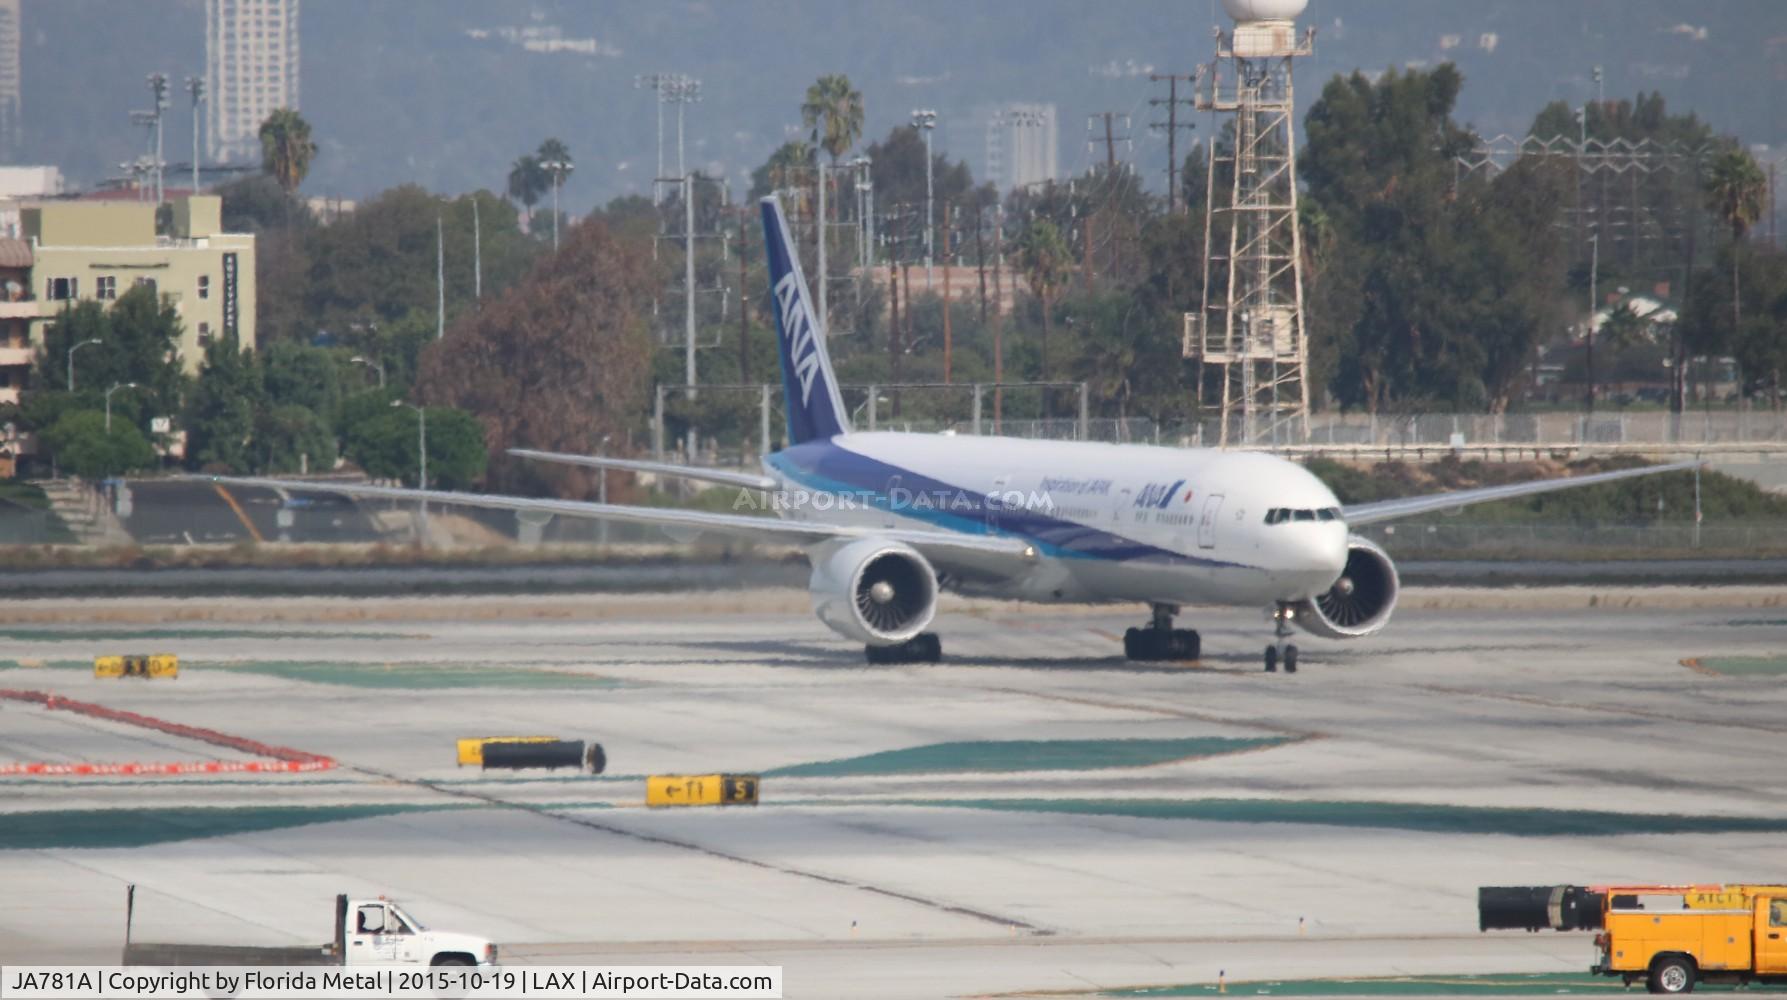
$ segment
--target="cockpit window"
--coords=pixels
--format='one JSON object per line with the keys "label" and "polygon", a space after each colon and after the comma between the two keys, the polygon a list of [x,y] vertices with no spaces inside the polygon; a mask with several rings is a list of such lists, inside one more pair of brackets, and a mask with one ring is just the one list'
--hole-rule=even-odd
{"label": "cockpit window", "polygon": [[1341,512],[1339,508],[1325,508],[1314,510],[1306,509],[1272,508],[1267,511],[1264,522],[1268,525],[1282,524],[1292,521],[1305,522],[1324,521],[1337,521],[1341,519]]}

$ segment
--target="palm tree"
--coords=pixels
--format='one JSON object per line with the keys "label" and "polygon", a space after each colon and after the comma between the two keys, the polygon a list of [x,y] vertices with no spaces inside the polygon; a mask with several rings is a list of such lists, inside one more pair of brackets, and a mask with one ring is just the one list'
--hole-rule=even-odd
{"label": "palm tree", "polygon": [[1042,304],[1043,332],[1041,344],[1041,379],[1047,381],[1050,374],[1048,343],[1052,329],[1052,307],[1059,291],[1066,283],[1071,275],[1070,251],[1056,227],[1046,219],[1037,219],[1025,233],[1018,251],[1018,266],[1023,272],[1030,289]]}
{"label": "palm tree", "polygon": [[258,132],[263,151],[263,167],[290,197],[301,184],[318,149],[317,145],[312,141],[310,125],[292,108],[280,108],[273,111],[261,125]]}
{"label": "palm tree", "polygon": [[834,165],[840,157],[852,147],[862,134],[864,118],[863,95],[852,87],[847,76],[839,74],[821,76],[808,90],[801,109],[803,122],[811,131],[811,142],[829,155]]}
{"label": "palm tree", "polygon": [[814,154],[822,148],[829,156],[834,168],[842,155],[849,150],[862,135],[864,116],[863,94],[853,88],[847,76],[840,74],[829,74],[821,77],[809,87],[801,111],[804,125],[810,129]]}
{"label": "palm tree", "polygon": [[524,205],[531,229],[531,210],[549,185],[549,178],[534,155],[523,155],[513,164],[507,180],[507,195]]}
{"label": "palm tree", "polygon": [[1767,180],[1750,154],[1741,148],[1734,148],[1726,151],[1713,161],[1703,184],[1707,207],[1729,226],[1732,234],[1733,336],[1737,336],[1741,318],[1739,290],[1739,260],[1744,237],[1749,227],[1761,217],[1767,192]]}

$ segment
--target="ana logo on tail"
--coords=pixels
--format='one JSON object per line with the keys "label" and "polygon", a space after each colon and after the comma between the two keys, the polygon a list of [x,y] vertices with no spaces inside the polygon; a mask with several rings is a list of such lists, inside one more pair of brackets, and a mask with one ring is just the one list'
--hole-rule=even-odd
{"label": "ana logo on tail", "polygon": [[805,308],[800,292],[797,274],[791,271],[780,278],[774,289],[782,319],[781,328],[786,340],[788,354],[801,387],[802,406],[810,404],[812,386],[820,368],[814,325]]}

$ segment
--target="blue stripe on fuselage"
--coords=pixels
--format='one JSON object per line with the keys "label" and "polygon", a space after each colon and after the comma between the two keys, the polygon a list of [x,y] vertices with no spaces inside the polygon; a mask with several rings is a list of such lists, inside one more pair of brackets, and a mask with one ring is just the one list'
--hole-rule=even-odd
{"label": "blue stripe on fuselage", "polygon": [[988,497],[870,457],[825,440],[803,443],[768,456],[768,463],[789,480],[813,491],[861,496],[872,508],[891,509],[890,490],[894,488],[930,496],[943,495],[948,499],[936,506],[906,506],[895,513],[959,533],[1011,535],[1035,542],[1044,554],[1052,557],[1195,564],[1212,567],[1256,568],[1237,563],[1195,556],[1144,543],[1100,529],[1024,508],[997,507],[997,530],[988,530]]}

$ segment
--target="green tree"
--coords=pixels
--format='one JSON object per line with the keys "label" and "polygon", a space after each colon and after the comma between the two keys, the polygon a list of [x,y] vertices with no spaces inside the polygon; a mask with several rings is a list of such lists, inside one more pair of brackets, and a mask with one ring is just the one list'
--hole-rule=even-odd
{"label": "green tree", "polygon": [[85,478],[95,479],[155,467],[156,453],[141,432],[132,424],[119,420],[113,420],[109,433],[103,412],[93,410],[79,410],[65,413],[43,434],[43,442],[61,468]]}
{"label": "green tree", "polygon": [[1741,332],[1742,324],[1739,266],[1744,239],[1749,227],[1759,219],[1765,206],[1768,187],[1767,179],[1748,152],[1740,148],[1732,148],[1719,155],[1711,164],[1703,181],[1707,207],[1730,229],[1732,244],[1731,264],[1732,290],[1732,329]]}
{"label": "green tree", "polygon": [[188,433],[186,460],[190,468],[233,473],[249,472],[255,467],[252,449],[256,415],[265,400],[260,368],[252,352],[221,340],[209,344],[199,376],[187,402],[184,423]]}
{"label": "green tree", "polygon": [[[467,489],[485,474],[487,460],[483,426],[474,415],[452,407],[426,407],[426,423],[429,487],[439,489]],[[411,406],[386,406],[383,413],[354,425],[351,438],[354,458],[368,475],[383,479],[396,479],[414,487],[421,469],[418,459],[421,435],[418,412]]]}
{"label": "green tree", "polygon": [[1071,253],[1060,233],[1050,221],[1039,219],[1031,224],[1024,234],[1018,248],[1017,263],[1031,292],[1038,298],[1042,312],[1041,379],[1047,381],[1051,376],[1049,352],[1053,308],[1060,291],[1071,275]]}
{"label": "green tree", "polygon": [[325,423],[312,409],[297,405],[274,405],[255,414],[250,452],[255,472],[272,474],[327,471],[334,466],[336,455],[336,440]]}
{"label": "green tree", "polygon": [[332,422],[341,397],[340,368],[336,352],[287,340],[269,344],[259,358],[267,404],[274,408],[294,406],[313,412],[327,430]]}
{"label": "green tree", "polygon": [[294,194],[306,176],[318,148],[312,137],[310,124],[295,110],[290,108],[280,108],[273,111],[261,125],[258,133],[262,148],[263,169],[275,179],[288,196]]}
{"label": "green tree", "polygon": [[178,352],[182,324],[170,301],[157,296],[151,288],[145,285],[131,288],[108,307],[92,299],[66,305],[45,331],[42,347],[36,359],[33,381],[39,392],[52,392],[67,387],[69,348],[93,339],[99,342],[79,349],[75,357],[74,372],[77,389],[95,397],[114,385],[134,382],[139,388],[113,396],[114,414],[146,427],[148,416],[178,413],[186,382]]}

